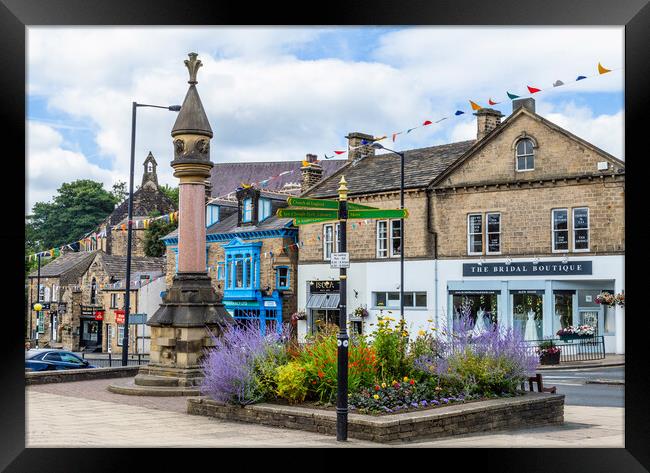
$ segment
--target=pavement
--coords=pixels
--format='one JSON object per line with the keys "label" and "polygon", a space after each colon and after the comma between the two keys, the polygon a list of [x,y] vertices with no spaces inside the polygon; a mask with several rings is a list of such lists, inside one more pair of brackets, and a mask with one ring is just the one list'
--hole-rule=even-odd
{"label": "pavement", "polygon": [[213,418],[185,414],[186,398],[169,398],[138,396],[125,396],[108,392],[105,387],[115,380],[113,379],[26,386],[26,447],[303,447],[521,447],[624,447],[624,409],[620,407],[599,407],[579,405],[565,405],[565,421],[564,425],[521,429],[484,434],[473,434],[441,439],[389,445],[352,439],[346,442],[337,442],[334,437],[310,432],[262,426],[255,424],[228,422]]}
{"label": "pavement", "polygon": [[557,365],[541,365],[537,367],[537,370],[558,370],[573,369],[588,368],[614,366],[625,366],[625,355],[607,354],[604,359],[596,360],[573,362],[561,362]]}

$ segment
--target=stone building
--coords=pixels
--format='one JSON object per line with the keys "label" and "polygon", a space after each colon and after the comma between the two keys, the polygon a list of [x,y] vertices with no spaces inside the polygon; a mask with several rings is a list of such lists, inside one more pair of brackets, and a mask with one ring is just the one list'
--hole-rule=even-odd
{"label": "stone building", "polygon": [[[439,327],[451,326],[462,309],[483,326],[494,323],[520,331],[527,339],[552,337],[560,327],[585,323],[596,326],[597,333],[604,336],[607,352],[624,353],[623,309],[602,307],[594,302],[600,291],[621,293],[624,287],[624,162],[536,114],[534,99],[513,100],[513,112],[502,122],[502,113],[488,108],[477,111],[477,139],[405,152],[405,207],[410,211],[402,233],[399,220],[348,221],[348,249],[352,263],[348,272],[348,313],[359,307],[368,307],[370,315],[363,323],[372,323],[381,309],[399,313],[400,251],[405,250],[405,276],[404,301],[406,321],[413,331],[427,326],[430,319]],[[370,149],[302,194],[314,198],[335,198],[340,176],[345,176],[349,189],[349,201],[379,208],[399,208],[400,157],[392,153],[375,155]],[[336,297],[338,270],[328,268],[329,254],[338,248],[336,223],[301,225],[298,279],[298,309],[307,309],[309,326],[316,318],[338,320],[338,306],[324,307],[321,292]],[[358,134],[349,134],[350,146]]]}
{"label": "stone building", "polygon": [[[278,218],[275,214],[278,209],[287,205],[286,201],[290,194],[273,192],[248,187],[237,189],[234,200],[211,199],[206,207],[206,261],[213,286],[226,308],[236,320],[261,322],[262,331],[278,327],[280,322],[287,321],[296,308],[296,278],[298,245],[297,240],[298,230],[292,226],[292,219]],[[167,281],[169,286],[174,275],[177,271],[178,233],[174,231],[163,239],[167,248]]]}

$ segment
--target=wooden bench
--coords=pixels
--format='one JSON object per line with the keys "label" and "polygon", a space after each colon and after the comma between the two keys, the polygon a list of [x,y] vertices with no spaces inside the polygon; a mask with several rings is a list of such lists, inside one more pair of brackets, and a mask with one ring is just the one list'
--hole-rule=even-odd
{"label": "wooden bench", "polygon": [[[536,383],[538,388],[537,391],[540,392],[556,393],[557,391],[556,386],[546,387],[543,386],[542,375],[538,373],[533,377],[529,377],[528,379],[529,391],[533,392],[534,390],[533,384]],[[522,381],[522,390],[526,390],[524,384]]]}

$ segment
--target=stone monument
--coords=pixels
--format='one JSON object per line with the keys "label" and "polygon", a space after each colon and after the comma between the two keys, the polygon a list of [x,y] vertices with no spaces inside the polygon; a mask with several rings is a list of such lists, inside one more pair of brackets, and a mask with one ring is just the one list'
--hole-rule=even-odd
{"label": "stone monument", "polygon": [[178,271],[159,308],[147,323],[151,328],[150,364],[141,367],[132,385],[116,384],[109,387],[111,391],[125,394],[198,395],[198,386],[203,376],[199,364],[205,348],[214,346],[209,332],[217,334],[220,327],[234,321],[218,298],[207,273],[206,262],[206,237],[205,216],[206,182],[213,164],[210,160],[210,140],[213,134],[196,87],[197,71],[202,64],[195,53],[189,53],[189,60],[184,60],[190,75],[189,88],[171,133],[174,149],[174,158],[171,164],[179,181]]}

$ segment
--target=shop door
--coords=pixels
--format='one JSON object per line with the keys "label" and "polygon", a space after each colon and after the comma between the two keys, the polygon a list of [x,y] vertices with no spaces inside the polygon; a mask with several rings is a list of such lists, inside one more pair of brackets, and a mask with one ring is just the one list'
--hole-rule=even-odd
{"label": "shop door", "polygon": [[85,319],[81,321],[81,327],[80,346],[87,348],[96,348],[97,346],[101,346],[101,327],[102,323],[101,321]]}
{"label": "shop door", "polygon": [[511,305],[513,309],[513,329],[518,333],[526,340],[543,340],[543,291],[511,291],[512,299]]}

